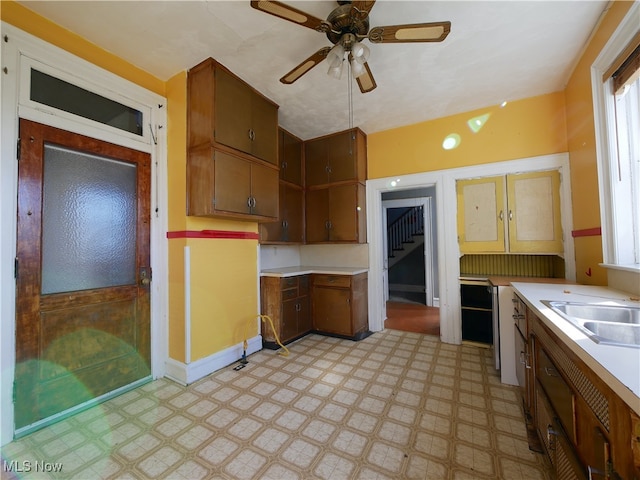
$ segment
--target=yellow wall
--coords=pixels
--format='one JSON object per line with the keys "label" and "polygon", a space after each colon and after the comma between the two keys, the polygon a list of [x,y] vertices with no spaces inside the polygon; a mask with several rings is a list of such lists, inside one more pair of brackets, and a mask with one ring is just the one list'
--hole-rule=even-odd
{"label": "yellow wall", "polygon": [[[567,151],[564,95],[560,92],[507,103],[504,107],[498,105],[368,135],[368,178],[379,178],[530,157]],[[445,137],[455,132],[462,138],[459,147],[446,151],[442,145]],[[485,115],[490,115],[483,126],[476,134],[468,125],[468,120]]]}
{"label": "yellow wall", "polygon": [[[251,338],[257,334],[257,323],[253,322],[258,312],[257,301],[257,240],[219,240],[178,238],[168,240],[169,292],[169,357],[179,361],[185,361],[185,305],[184,246],[191,247],[191,345],[191,362],[238,344],[244,340],[246,325],[251,325],[246,334]],[[227,230],[257,233],[256,223],[186,217],[186,72],[179,72],[166,83],[144,71],[12,1],[0,2],[0,19],[94,64],[167,98],[168,172],[168,219],[169,231],[201,230]]]}
{"label": "yellow wall", "polygon": [[[630,2],[615,1],[577,66],[565,91],[511,102],[503,107],[499,105],[368,135],[369,178],[377,178],[493,162],[569,151],[571,160],[574,213],[574,229],[584,229],[599,226],[599,212],[593,119],[589,78],[589,66],[630,6]],[[169,243],[169,349],[171,358],[184,362],[185,299],[184,294],[184,247],[190,247],[192,272],[192,361],[210,355],[243,341],[246,324],[257,314],[256,240],[171,239]],[[12,1],[1,1],[0,16],[2,20],[141,86],[166,97],[168,101],[168,155],[169,231],[213,229],[258,232],[256,223],[186,217],[186,72],[180,72],[168,81],[164,82]],[[606,275],[596,264],[602,259],[600,236],[576,239],[577,279],[585,283],[606,284]],[[445,151],[442,147],[443,138],[452,133],[458,133],[462,140],[456,149]],[[486,114],[490,115],[482,129],[475,134],[466,124],[469,119]],[[258,333],[254,324],[247,333],[250,337]],[[585,276],[590,267],[593,276]]]}
{"label": "yellow wall", "polygon": [[[595,32],[588,46],[577,64],[565,90],[565,95],[567,106],[567,133],[570,158],[573,216],[574,230],[586,230],[601,226],[596,156],[594,117],[590,72],[591,66],[633,3],[626,1],[615,1]],[[576,263],[577,279],[580,283],[602,285],[607,285],[607,271],[597,265],[603,261],[601,236],[590,236],[575,238]]]}
{"label": "yellow wall", "polygon": [[81,58],[137,84],[157,94],[165,96],[165,86],[164,82],[134,65],[123,60],[98,46],[67,30],[11,0],[1,0],[0,5],[0,20],[4,21],[49,43],[67,51]]}

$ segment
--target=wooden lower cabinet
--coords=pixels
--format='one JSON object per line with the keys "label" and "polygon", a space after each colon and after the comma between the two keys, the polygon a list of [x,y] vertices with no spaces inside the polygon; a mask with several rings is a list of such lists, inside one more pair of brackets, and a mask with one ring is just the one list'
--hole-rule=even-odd
{"label": "wooden lower cabinet", "polygon": [[539,319],[533,311],[528,308],[526,313],[529,329],[527,346],[532,354],[531,374],[526,377],[526,389],[533,393],[530,409],[531,423],[535,426],[546,454],[549,458],[558,479],[640,479],[640,420],[634,411],[588,366],[575,354]]}
{"label": "wooden lower cabinet", "polygon": [[366,273],[355,275],[336,275],[316,274],[312,275],[312,307],[313,329],[319,332],[357,339],[363,338],[368,333],[368,322],[367,289],[368,277]]}
{"label": "wooden lower cabinet", "polygon": [[[270,317],[280,342],[284,344],[296,339],[310,332],[312,327],[309,304],[309,274],[290,277],[261,277],[261,294],[262,314]],[[263,343],[266,348],[279,348],[274,331],[268,321],[264,321],[262,331]]]}

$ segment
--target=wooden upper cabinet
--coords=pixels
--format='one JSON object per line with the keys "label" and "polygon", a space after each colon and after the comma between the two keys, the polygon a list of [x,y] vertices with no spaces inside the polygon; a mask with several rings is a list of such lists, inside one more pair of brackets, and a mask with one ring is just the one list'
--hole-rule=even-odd
{"label": "wooden upper cabinet", "polygon": [[356,182],[351,184],[337,185],[306,191],[306,243],[366,243],[365,186]]}
{"label": "wooden upper cabinet", "polygon": [[214,216],[235,217],[240,219],[264,221],[272,220],[278,217],[279,202],[277,193],[278,189],[278,174],[277,170],[213,148],[192,149],[188,156],[187,177],[188,187],[187,194],[187,214],[194,216]]}
{"label": "wooden upper cabinet", "polygon": [[187,137],[188,145],[187,168],[187,214],[197,216],[221,216],[253,221],[269,221],[278,218],[279,189],[277,105],[263,96],[210,57],[188,71],[187,84]]}
{"label": "wooden upper cabinet", "polygon": [[279,148],[280,170],[280,179],[284,181],[303,187],[302,167],[303,145],[303,141],[283,129],[279,129]]}
{"label": "wooden upper cabinet", "polygon": [[278,106],[262,95],[214,60],[209,58],[188,71],[188,147],[196,147],[206,143],[222,144],[275,165],[278,161]]}
{"label": "wooden upper cabinet", "polygon": [[509,252],[514,253],[536,253],[563,254],[560,196],[560,173],[556,170],[464,180],[457,181],[458,232],[461,253]]}
{"label": "wooden upper cabinet", "polygon": [[280,204],[278,221],[263,223],[260,226],[260,242],[264,244],[271,243],[304,243],[304,202],[303,189],[291,186],[281,181],[279,199]]}
{"label": "wooden upper cabinet", "polygon": [[356,128],[334,134],[310,140],[305,142],[305,170],[306,186],[316,186],[348,181],[364,182],[366,178],[366,137],[362,131]]}

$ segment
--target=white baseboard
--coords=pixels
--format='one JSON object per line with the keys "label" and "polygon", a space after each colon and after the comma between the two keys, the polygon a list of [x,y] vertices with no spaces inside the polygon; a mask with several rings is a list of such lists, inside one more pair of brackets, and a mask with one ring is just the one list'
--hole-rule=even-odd
{"label": "white baseboard", "polygon": [[[241,359],[243,354],[243,342],[204,358],[195,361],[188,364],[169,358],[165,364],[165,376],[183,385],[188,385],[216,371],[226,367]],[[249,355],[262,349],[262,336],[259,335],[247,340],[248,345],[246,354]]]}

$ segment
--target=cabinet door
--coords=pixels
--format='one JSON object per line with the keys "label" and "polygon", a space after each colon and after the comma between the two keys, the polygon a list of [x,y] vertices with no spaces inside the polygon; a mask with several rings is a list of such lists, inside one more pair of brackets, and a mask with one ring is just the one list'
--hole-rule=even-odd
{"label": "cabinet door", "polygon": [[298,335],[298,322],[297,318],[298,314],[298,300],[294,298],[289,300],[283,301],[282,308],[282,318],[280,335],[280,339],[283,343],[290,340]]}
{"label": "cabinet door", "polygon": [[240,158],[220,151],[215,151],[215,177],[214,181],[215,185],[215,206],[216,210],[228,212],[250,214],[251,180],[251,163]]}
{"label": "cabinet door", "polygon": [[329,168],[329,182],[331,183],[343,181],[356,180],[356,152],[357,146],[354,131],[345,131],[326,138],[327,148],[327,161]]}
{"label": "cabinet door", "polygon": [[283,237],[282,240],[287,242],[302,243],[304,240],[304,203],[303,190],[291,187],[284,185],[284,194],[281,200],[283,202],[282,209],[282,219],[284,223]]}
{"label": "cabinet door", "polygon": [[311,331],[313,327],[312,322],[309,305],[309,296],[303,296],[298,299],[298,333],[303,334]]}
{"label": "cabinet door", "polygon": [[560,175],[558,171],[541,172],[507,175],[507,192],[509,243],[509,251],[519,253],[562,253],[563,249],[561,220],[560,215]]}
{"label": "cabinet door", "polygon": [[260,235],[260,243],[268,243],[285,241],[286,236],[284,228],[284,210],[286,201],[285,192],[286,188],[284,184],[280,184],[279,188],[279,192],[280,214],[277,221],[261,223],[259,227]]}
{"label": "cabinet door", "polygon": [[252,117],[251,111],[252,107],[251,102],[252,92],[249,86],[240,81],[222,68],[218,67],[215,72],[215,115],[214,132],[215,141],[247,153],[251,153],[252,145],[250,133]]}
{"label": "cabinet door", "polygon": [[330,224],[329,237],[331,241],[342,242],[358,242],[360,230],[362,227],[360,220],[364,217],[364,199],[359,190],[363,188],[358,184],[352,184],[350,185],[333,186],[329,188],[329,218]]}
{"label": "cabinet door", "polygon": [[211,148],[207,146],[203,148],[191,149],[188,154],[187,163],[187,215],[194,216],[204,216],[213,214],[215,209],[214,200],[214,194],[215,188],[214,181],[215,177],[214,172],[214,162]]}
{"label": "cabinet door", "polygon": [[279,137],[280,141],[279,149],[280,163],[280,178],[285,181],[293,183],[302,187],[302,150],[303,146],[302,141],[281,128]]}
{"label": "cabinet door", "polygon": [[504,176],[487,178],[467,180],[458,180],[457,185],[457,202],[458,210],[457,217],[459,244],[461,253],[486,252],[505,252],[504,227]]}
{"label": "cabinet door", "polygon": [[278,170],[262,165],[255,163],[250,163],[251,170],[250,185],[251,207],[250,214],[266,217],[278,218],[279,194],[279,175]]}
{"label": "cabinet door", "polygon": [[312,300],[313,304],[313,323],[315,329],[324,332],[352,336],[350,296],[350,289],[342,289],[319,287],[314,287]]}
{"label": "cabinet door", "polygon": [[325,137],[322,138],[306,141],[304,145],[304,153],[305,170],[306,186],[313,186],[326,184],[330,181],[328,172],[329,168],[327,157],[328,143]]}
{"label": "cabinet door", "polygon": [[275,165],[278,165],[278,110],[276,106],[260,95],[250,89],[251,101],[251,118],[250,129],[251,149],[250,153],[259,158]]}
{"label": "cabinet door", "polygon": [[315,243],[324,242],[329,240],[329,189],[323,188],[324,189],[310,190],[306,191],[306,239],[307,243]]}

